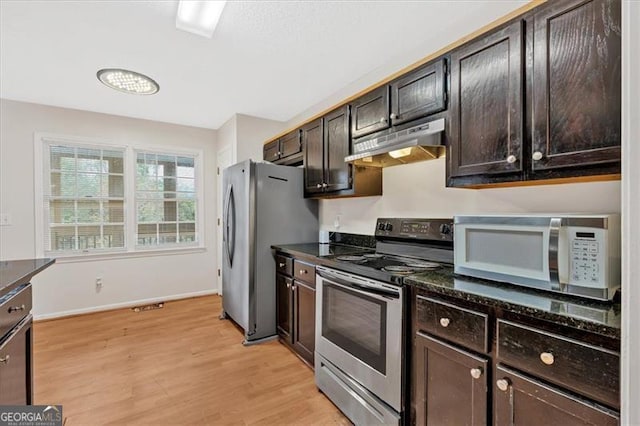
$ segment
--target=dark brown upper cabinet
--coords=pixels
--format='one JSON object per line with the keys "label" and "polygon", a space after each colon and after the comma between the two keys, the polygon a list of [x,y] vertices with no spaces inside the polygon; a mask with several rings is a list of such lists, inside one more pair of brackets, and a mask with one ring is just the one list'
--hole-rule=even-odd
{"label": "dark brown upper cabinet", "polygon": [[288,165],[297,165],[302,164],[302,150],[301,129],[297,129],[279,138],[264,145],[263,150],[263,159],[277,164]]}
{"label": "dark brown upper cabinet", "polygon": [[352,111],[351,136],[356,138],[378,131],[387,129],[390,125],[389,85],[384,85],[362,96],[351,103]]}
{"label": "dark brown upper cabinet", "polygon": [[500,174],[519,172],[523,171],[522,152],[523,128],[523,74],[524,52],[523,46],[524,28],[523,21],[517,20],[503,29],[493,32],[455,50],[451,54],[451,116],[448,153],[449,169],[449,177],[457,177],[473,175]]}
{"label": "dark brown upper cabinet", "polygon": [[325,165],[324,156],[324,143],[323,120],[324,119],[320,118],[309,123],[302,127],[301,131],[304,154],[304,180],[305,194],[314,194],[323,192],[324,174]]}
{"label": "dark brown upper cabinet", "polygon": [[442,111],[446,108],[446,60],[442,58],[437,61],[410,72],[391,83],[391,109],[390,120],[392,127],[415,119]]}
{"label": "dark brown upper cabinet", "polygon": [[533,172],[549,169],[564,168],[577,168],[606,163],[616,163],[620,161],[621,146],[621,2],[617,0],[566,0],[550,2],[538,10],[534,15],[533,38],[533,71],[532,75],[533,109],[533,136],[531,158]]}
{"label": "dark brown upper cabinet", "polygon": [[344,162],[344,158],[349,155],[350,151],[349,122],[349,107],[345,106],[336,110],[324,117],[325,169],[325,192],[344,190],[351,188],[352,176],[352,165]]}

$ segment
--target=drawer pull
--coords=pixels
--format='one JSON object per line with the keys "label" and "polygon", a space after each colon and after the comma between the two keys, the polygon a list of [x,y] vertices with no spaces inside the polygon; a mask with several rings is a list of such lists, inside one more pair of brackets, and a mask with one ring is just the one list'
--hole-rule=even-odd
{"label": "drawer pull", "polygon": [[291,285],[291,290],[294,291],[296,290],[296,286],[295,285]]}
{"label": "drawer pull", "polygon": [[8,364],[8,363],[10,359],[10,355],[6,355],[4,358],[0,358],[0,363],[4,364]]}
{"label": "drawer pull", "polygon": [[450,319],[445,317],[444,317],[439,320],[441,326],[447,328],[450,323]]}
{"label": "drawer pull", "polygon": [[481,368],[474,368],[470,369],[470,375],[475,379],[479,379],[482,375],[483,372]]}
{"label": "drawer pull", "polygon": [[280,263],[278,264],[280,268],[286,267],[284,266],[287,264],[284,263]]}
{"label": "drawer pull", "polygon": [[308,271],[304,269],[300,269],[299,273],[302,274],[307,274],[308,272]]}
{"label": "drawer pull", "polygon": [[507,391],[509,387],[510,383],[508,379],[500,379],[496,381],[496,384],[499,390],[503,391]]}
{"label": "drawer pull", "polygon": [[25,310],[26,308],[27,307],[23,304],[19,306],[15,306],[9,307],[8,312],[9,313],[11,313]]}
{"label": "drawer pull", "polygon": [[554,356],[552,353],[548,352],[544,352],[540,354],[540,359],[544,364],[548,365],[552,365],[554,362]]}
{"label": "drawer pull", "polygon": [[290,283],[287,283],[286,286],[288,289],[291,287]]}

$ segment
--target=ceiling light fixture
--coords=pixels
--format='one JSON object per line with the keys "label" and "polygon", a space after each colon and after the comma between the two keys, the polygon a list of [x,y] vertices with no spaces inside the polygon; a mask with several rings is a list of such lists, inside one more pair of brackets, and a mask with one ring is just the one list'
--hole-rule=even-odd
{"label": "ceiling light fixture", "polygon": [[107,69],[102,69],[97,72],[97,77],[102,83],[111,88],[125,93],[145,95],[149,95],[157,93],[159,90],[159,85],[154,80],[147,76],[136,72],[122,69],[109,68]]}
{"label": "ceiling light fixture", "polygon": [[212,37],[226,3],[226,0],[212,0],[208,1],[186,0],[179,0],[178,9],[176,17],[176,28],[185,31],[205,37],[210,38]]}

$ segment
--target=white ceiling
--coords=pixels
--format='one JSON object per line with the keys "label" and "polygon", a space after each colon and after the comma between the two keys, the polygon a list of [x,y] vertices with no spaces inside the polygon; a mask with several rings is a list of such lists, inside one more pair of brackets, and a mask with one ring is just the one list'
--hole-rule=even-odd
{"label": "white ceiling", "polygon": [[[525,1],[436,1],[230,1],[225,8],[213,38],[207,39],[175,29],[176,1],[2,1],[0,7],[0,97],[10,99],[216,129],[235,113],[285,121],[348,85],[360,77],[407,52],[423,51],[423,56],[443,46],[444,34],[466,34],[521,5]],[[103,86],[96,78],[97,69],[119,67],[147,74],[160,84],[160,92],[152,96],[137,96],[120,93]]]}

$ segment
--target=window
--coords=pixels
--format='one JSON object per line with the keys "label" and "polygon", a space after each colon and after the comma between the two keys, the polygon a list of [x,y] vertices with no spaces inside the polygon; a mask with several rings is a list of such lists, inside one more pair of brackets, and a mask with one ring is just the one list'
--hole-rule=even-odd
{"label": "window", "polygon": [[202,239],[199,233],[202,204],[199,172],[202,154],[194,152],[166,152],[158,150],[137,150],[132,147],[98,146],[85,141],[36,135],[36,144],[42,164],[36,168],[43,171],[42,178],[36,180],[43,185],[35,191],[44,203],[37,232],[43,240],[44,254],[59,256],[142,251],[200,246]]}
{"label": "window", "polygon": [[68,146],[50,145],[48,151],[48,183],[45,195],[45,209],[48,213],[48,229],[46,251],[53,252],[84,252],[92,250],[121,249],[125,248],[124,185],[124,150],[108,150]]}
{"label": "window", "polygon": [[136,177],[137,246],[159,246],[180,243],[197,243],[196,222],[196,210],[197,204],[195,174],[195,158],[191,156],[182,156],[159,154],[148,152],[137,152]]}

